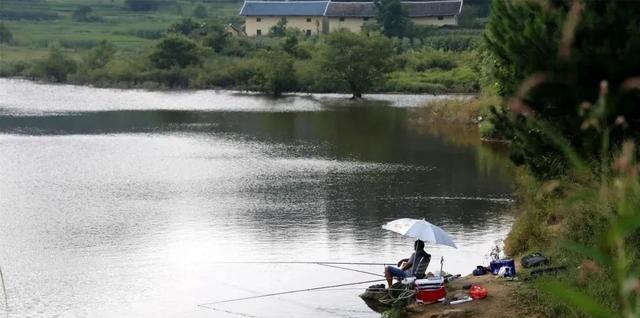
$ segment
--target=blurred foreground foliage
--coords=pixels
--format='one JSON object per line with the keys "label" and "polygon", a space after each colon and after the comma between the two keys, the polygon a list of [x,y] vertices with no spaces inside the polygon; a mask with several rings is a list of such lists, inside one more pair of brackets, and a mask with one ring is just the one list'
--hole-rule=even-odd
{"label": "blurred foreground foliage", "polygon": [[640,190],[637,143],[640,131],[640,41],[640,7],[630,1],[587,1],[573,0],[533,1],[495,0],[484,37],[483,65],[481,72],[484,86],[503,99],[491,112],[491,133],[509,142],[510,157],[515,164],[519,165],[517,219],[506,241],[507,253],[516,256],[539,250],[550,255],[554,264],[567,266],[566,272],[541,278],[518,289],[521,303],[535,313],[550,317],[616,317],[635,318],[640,316]]}

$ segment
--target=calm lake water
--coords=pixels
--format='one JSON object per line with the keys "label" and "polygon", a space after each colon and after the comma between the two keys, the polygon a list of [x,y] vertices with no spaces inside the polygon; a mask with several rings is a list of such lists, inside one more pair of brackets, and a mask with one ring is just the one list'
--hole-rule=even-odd
{"label": "calm lake water", "polygon": [[[215,311],[197,305],[226,299],[327,285],[372,280],[375,276],[311,264],[249,264],[241,261],[313,261],[394,262],[411,254],[412,241],[379,228],[383,223],[399,217],[425,218],[450,232],[459,248],[427,246],[433,258],[428,270],[437,271],[441,255],[447,272],[467,274],[478,264],[485,263],[492,246],[506,235],[513,218],[505,212],[511,201],[511,188],[506,170],[483,155],[487,150],[444,141],[416,123],[418,105],[437,98],[432,96],[374,95],[366,102],[353,103],[338,95],[294,96],[278,99],[216,91],[156,92],[36,84],[27,81],[0,79],[0,265],[5,279],[10,317],[299,317],[379,317],[356,296],[369,284],[217,305]],[[347,266],[380,274],[383,266]],[[0,314],[4,315],[4,298],[0,296]]]}

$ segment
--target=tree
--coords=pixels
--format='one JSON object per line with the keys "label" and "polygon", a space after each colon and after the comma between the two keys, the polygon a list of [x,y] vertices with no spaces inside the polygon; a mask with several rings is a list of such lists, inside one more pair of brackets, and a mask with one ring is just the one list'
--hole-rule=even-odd
{"label": "tree", "polygon": [[260,89],[262,91],[270,94],[275,97],[279,96],[284,92],[295,89],[296,80],[294,75],[295,71],[293,67],[293,60],[287,53],[280,51],[265,51],[258,56],[257,63],[257,74],[253,77],[252,82],[256,84]]}
{"label": "tree", "polygon": [[156,10],[159,5],[159,3],[155,0],[126,0],[125,3],[128,8],[132,11],[151,11]]}
{"label": "tree", "polygon": [[149,56],[150,60],[154,66],[160,69],[169,69],[173,67],[178,67],[183,68],[190,65],[198,65],[202,63],[199,50],[198,45],[185,37],[177,36],[169,36],[158,43],[153,53]]}
{"label": "tree", "polygon": [[193,11],[192,16],[196,18],[203,19],[207,17],[208,15],[208,13],[206,7],[202,5],[199,5],[195,7]]}
{"label": "tree", "polygon": [[85,58],[85,62],[90,69],[96,69],[104,67],[113,57],[117,51],[115,45],[114,45],[106,40],[102,40],[93,48]]}
{"label": "tree", "polygon": [[[628,87],[629,79],[640,77],[640,30],[638,26],[639,6],[632,2],[622,1],[579,1],[571,2],[553,1],[548,8],[530,1],[496,0],[492,3],[491,13],[484,38],[487,49],[490,54],[491,70],[497,92],[504,97],[516,96],[519,116],[508,116],[497,112],[493,123],[503,135],[512,141],[511,158],[518,164],[527,164],[538,177],[551,177],[565,171],[566,161],[552,141],[539,129],[532,129],[530,117],[548,124],[550,128],[565,139],[578,154],[591,160],[599,160],[603,135],[606,129],[607,143],[612,147],[619,147],[624,139],[631,138],[639,140],[640,134],[640,92],[638,88]],[[595,107],[600,97],[600,86],[602,81],[607,81],[606,109]],[[597,115],[599,119],[595,126],[587,121]]]}
{"label": "tree", "polygon": [[294,34],[288,34],[284,39],[281,44],[281,48],[287,53],[290,55],[294,56],[296,55],[297,47],[299,42],[298,37]]}
{"label": "tree", "polygon": [[360,98],[364,92],[370,89],[382,79],[390,70],[391,65],[390,61],[393,51],[392,42],[383,36],[375,35],[356,34],[346,30],[340,30],[329,34],[324,39],[324,47],[321,56],[321,68],[325,77],[331,80],[338,81],[352,93],[354,98]]}
{"label": "tree", "polygon": [[276,37],[281,37],[285,36],[287,27],[287,22],[286,18],[283,18],[277,22],[277,24],[272,27],[269,31],[269,36]]}
{"label": "tree", "polygon": [[168,32],[187,36],[191,34],[194,30],[201,28],[201,23],[199,23],[195,21],[190,18],[184,18],[174,23],[169,27]]}
{"label": "tree", "polygon": [[203,41],[203,45],[210,47],[215,51],[213,52],[220,53],[226,47],[229,41],[230,35],[226,32],[224,27],[219,24],[215,24],[207,27],[206,30],[206,34]]}
{"label": "tree", "polygon": [[0,22],[0,43],[3,43],[8,44],[13,42],[13,35],[11,31],[6,26],[3,22]]}
{"label": "tree", "polygon": [[408,11],[401,2],[400,0],[376,0],[375,4],[377,12],[376,17],[378,23],[384,35],[391,37],[397,37],[401,38],[405,36],[408,28],[411,28],[412,22],[409,18]]}
{"label": "tree", "polygon": [[63,82],[67,80],[68,75],[73,73],[78,69],[75,61],[65,56],[59,45],[54,45],[50,47],[48,55],[46,59],[40,62],[36,66],[41,74],[43,76],[51,80],[58,82]]}

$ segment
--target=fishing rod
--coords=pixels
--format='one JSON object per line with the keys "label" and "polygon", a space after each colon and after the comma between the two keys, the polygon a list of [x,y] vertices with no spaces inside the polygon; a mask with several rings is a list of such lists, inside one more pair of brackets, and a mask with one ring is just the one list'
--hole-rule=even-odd
{"label": "fishing rod", "polygon": [[208,303],[200,304],[199,303],[198,307],[212,309],[211,305],[241,301],[246,300],[261,298],[290,294],[304,292],[341,287],[350,286],[369,283],[378,282],[385,279],[379,279],[375,280],[363,281],[358,282],[332,285],[302,289],[272,293],[267,294],[244,297],[240,298],[230,299]]}
{"label": "fishing rod", "polygon": [[8,318],[9,316],[9,310],[8,299],[7,295],[6,290],[4,279],[2,272],[2,270],[0,267],[0,281],[2,285],[3,292],[5,303],[6,317]]}
{"label": "fishing rod", "polygon": [[345,262],[323,261],[223,261],[219,262],[215,262],[212,264],[319,264],[342,265],[362,265],[366,266],[385,265],[397,265],[394,263],[386,263],[364,262]]}
{"label": "fishing rod", "polygon": [[333,265],[332,264],[318,263],[317,265],[323,266],[340,269],[356,272],[361,273],[372,275],[380,277],[384,277],[384,275],[378,273],[374,273],[372,272],[359,270],[350,268]]}

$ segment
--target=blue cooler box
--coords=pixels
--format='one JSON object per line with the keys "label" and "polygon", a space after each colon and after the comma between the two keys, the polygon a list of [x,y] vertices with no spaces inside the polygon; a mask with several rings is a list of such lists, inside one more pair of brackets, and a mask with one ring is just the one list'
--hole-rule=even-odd
{"label": "blue cooler box", "polygon": [[507,271],[507,276],[515,277],[516,273],[515,264],[513,259],[503,259],[499,260],[494,260],[490,262],[490,266],[491,272],[493,275],[497,275],[501,267],[508,267],[511,269]]}

